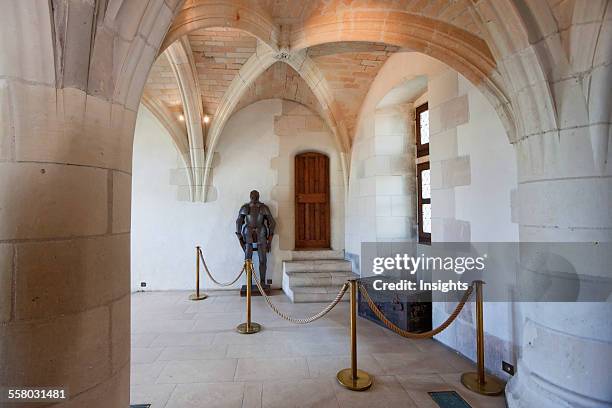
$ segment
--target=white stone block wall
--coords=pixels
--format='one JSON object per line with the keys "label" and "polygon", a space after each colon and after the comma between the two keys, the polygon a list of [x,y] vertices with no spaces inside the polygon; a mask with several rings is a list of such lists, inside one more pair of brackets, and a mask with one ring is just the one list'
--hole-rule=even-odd
{"label": "white stone block wall", "polygon": [[347,255],[353,260],[354,266],[358,271],[362,242],[411,241],[416,240],[416,179],[413,104],[409,102],[402,105],[394,105],[378,108],[379,103],[391,91],[402,84],[420,82],[424,75],[435,75],[447,69],[443,64],[425,55],[412,52],[400,52],[391,56],[383,66],[372,83],[361,109],[353,143],[346,215],[346,235]]}
{"label": "white stone block wall", "polygon": [[[330,157],[330,173],[332,249],[344,250],[344,186],[338,151],[329,130],[317,114],[302,105],[288,101],[275,99],[256,102],[231,115],[220,137],[214,162],[213,182],[217,195],[216,199],[205,203],[186,201],[176,196],[176,159],[178,154],[167,132],[147,110],[141,110],[137,123],[134,147],[134,186],[132,228],[132,290],[142,290],[139,282],[147,282],[146,290],[192,289],[194,285],[195,264],[194,253],[196,244],[201,246],[211,271],[219,281],[231,281],[240,269],[243,255],[235,235],[235,222],[240,206],[249,200],[249,192],[254,189],[260,191],[262,201],[270,207],[277,221],[277,226],[272,251],[268,258],[268,278],[273,279],[273,287],[280,287],[282,282],[282,261],[290,259],[294,244],[294,156],[305,151],[319,151]],[[205,289],[218,288],[203,274],[200,286]],[[244,283],[244,277],[232,287],[237,288]]]}
{"label": "white stone block wall", "polygon": [[[424,55],[409,53],[391,56],[374,82],[361,114],[353,151],[347,208],[347,253],[358,263],[361,242],[384,242],[398,240],[416,240],[416,171],[412,111],[417,104],[428,102],[430,111],[430,156],[432,184],[432,240],[436,242],[477,241],[518,241],[518,226],[512,222],[511,201],[512,190],[516,190],[516,164],[513,148],[495,111],[479,90],[454,71],[429,61]],[[491,304],[486,307],[487,368],[501,375],[501,359],[516,363],[515,338],[507,328],[512,326],[512,307],[507,304]],[[373,100],[382,98],[395,86],[420,75],[428,76],[427,92],[403,113],[405,128],[399,127],[399,111],[391,109],[377,111]],[[457,323],[439,336],[439,340],[475,360],[474,308],[468,306]],[[434,308],[434,325],[447,318],[452,305],[436,304]],[[412,63],[403,66],[403,58]],[[408,67],[416,67],[411,73]]]}
{"label": "white stone block wall", "polygon": [[[515,154],[502,125],[491,105],[477,89],[455,71],[449,70],[429,81],[430,136],[430,152],[432,192],[432,242],[483,242],[518,241],[518,226],[512,221],[511,200],[512,192],[516,190],[517,176]],[[512,304],[504,302],[485,304],[485,346],[486,368],[503,378],[508,377],[501,369],[501,360],[516,364],[516,334],[511,330],[518,318]],[[473,304],[468,304],[455,323],[436,338],[475,361],[475,309]],[[453,310],[455,304],[435,303],[433,316],[434,326],[443,322]]]}
{"label": "white stone block wall", "polygon": [[304,152],[313,151],[325,154],[330,158],[330,187],[331,247],[335,250],[344,250],[344,210],[345,188],[339,153],[329,129],[319,115],[303,105],[283,99],[281,113],[275,116],[274,121],[275,133],[278,137],[279,148],[277,157],[273,159],[272,168],[276,171],[275,185],[272,191],[272,195],[278,206],[279,230],[279,250],[284,251],[292,251],[295,247],[295,220],[294,159],[296,155]]}

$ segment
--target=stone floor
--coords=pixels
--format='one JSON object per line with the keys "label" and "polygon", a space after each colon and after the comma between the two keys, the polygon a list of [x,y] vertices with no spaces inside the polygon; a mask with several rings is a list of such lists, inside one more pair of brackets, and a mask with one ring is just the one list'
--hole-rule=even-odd
{"label": "stone floor", "polygon": [[[475,370],[475,365],[432,340],[406,340],[364,319],[358,319],[358,367],[374,375],[374,384],[369,391],[355,392],[347,390],[337,384],[335,377],[338,370],[349,367],[348,303],[340,304],[324,318],[307,325],[295,325],[278,318],[259,296],[253,299],[253,320],[262,324],[264,328],[259,334],[239,335],[234,328],[245,319],[244,300],[234,292],[213,292],[210,298],[197,302],[187,300],[188,292],[140,292],[132,295],[131,403],[151,403],[153,408],[222,407],[426,407],[438,408],[426,391],[455,390],[474,407],[505,407],[504,397],[484,397],[466,390],[460,383],[460,373]],[[319,311],[323,304],[291,304],[281,292],[272,297],[289,314],[302,317]]]}

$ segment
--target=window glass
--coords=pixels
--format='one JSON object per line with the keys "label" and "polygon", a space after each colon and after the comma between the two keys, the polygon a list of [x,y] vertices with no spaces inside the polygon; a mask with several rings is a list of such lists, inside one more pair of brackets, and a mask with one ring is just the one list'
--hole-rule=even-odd
{"label": "window glass", "polygon": [[422,207],[423,215],[422,213],[422,217],[423,227],[422,228],[424,233],[426,233],[430,234],[431,232],[431,204],[423,204]]}
{"label": "window glass", "polygon": [[427,170],[423,170],[421,174],[421,190],[422,198],[427,199],[431,198],[430,181],[430,171],[428,168]]}
{"label": "window glass", "polygon": [[429,143],[429,115],[428,110],[426,110],[422,112],[421,111],[419,120],[420,130],[420,140],[421,144],[425,144]]}

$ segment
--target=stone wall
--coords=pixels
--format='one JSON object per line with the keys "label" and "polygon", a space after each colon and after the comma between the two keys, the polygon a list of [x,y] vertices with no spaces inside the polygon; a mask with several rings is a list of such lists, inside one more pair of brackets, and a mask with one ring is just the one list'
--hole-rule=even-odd
{"label": "stone wall", "polygon": [[413,210],[416,206],[415,196],[416,184],[413,170],[415,153],[412,104],[408,103],[376,110],[363,117],[360,137],[354,146],[350,184],[349,205],[350,213],[346,233],[354,240],[351,244],[353,254],[360,254],[360,242],[414,241],[416,236],[415,223],[416,214]]}
{"label": "stone wall", "polygon": [[[281,113],[274,116],[274,131],[278,138],[279,147],[278,156],[273,159],[271,165],[276,172],[272,196],[278,205],[279,226],[279,250],[284,251],[293,251],[295,242],[295,225],[294,157],[302,152],[314,151],[326,154],[330,160],[330,199],[331,221],[331,247],[335,250],[344,250],[344,209],[345,189],[339,153],[329,130],[320,117],[305,106],[283,99]],[[288,252],[283,259],[290,259]]]}
{"label": "stone wall", "polygon": [[[430,112],[430,151],[432,199],[432,242],[518,241],[518,227],[512,221],[511,201],[512,193],[516,188],[516,162],[513,148],[495,111],[479,91],[455,71],[431,61],[425,55],[413,53],[398,53],[390,58],[375,80],[360,116],[360,124],[353,149],[347,221],[347,245],[349,256],[358,267],[361,242],[416,241],[416,156],[414,132],[414,107],[427,101]],[[501,359],[516,364],[513,309],[510,304],[486,304],[487,368],[501,376]],[[438,336],[439,340],[475,361],[474,308],[469,304],[458,321]],[[411,103],[376,109],[377,104],[401,84],[407,84],[422,76],[427,76],[427,92]],[[452,310],[453,304],[435,303],[434,308],[434,325],[441,323]]]}
{"label": "stone wall", "polygon": [[[447,70],[429,81],[428,105],[430,112],[430,146],[432,205],[432,242],[518,242],[518,226],[512,212],[512,198],[516,192],[517,176],[515,152],[493,108],[477,89],[455,71]],[[518,324],[519,317],[513,304],[505,302],[485,303],[485,346],[486,368],[502,378],[508,377],[501,369],[502,360],[516,365],[518,336],[514,329]],[[435,338],[472,359],[476,359],[475,312],[474,303],[468,303],[458,319],[446,330]],[[433,303],[433,325],[443,323],[456,305],[450,303]],[[514,265],[509,265],[507,273],[514,274]],[[504,275],[503,271],[498,270],[499,276]]]}
{"label": "stone wall", "polygon": [[[282,260],[289,259],[294,248],[294,189],[293,162],[295,154],[307,151],[317,151],[329,155],[330,163],[332,248],[340,250],[344,249],[344,187],[338,154],[332,136],[319,116],[299,103],[279,99],[259,101],[233,114],[223,131],[214,162],[214,183],[218,193],[215,201],[205,203],[185,201],[183,192],[186,179],[183,169],[177,169],[178,154],[165,130],[147,110],[140,111],[135,134],[133,178],[134,192],[132,202],[132,290],[160,290],[177,289],[188,290],[194,287],[194,253],[196,245],[201,245],[211,270],[219,281],[231,281],[240,269],[243,256],[234,232],[238,208],[249,200],[248,194],[253,188],[260,191],[262,201],[269,205],[277,221],[277,228],[268,265],[268,278],[273,279],[273,287],[281,287]],[[201,286],[206,289],[219,288],[203,275]],[[142,281],[147,282],[146,288],[139,287]],[[244,278],[233,286],[243,284]]]}
{"label": "stone wall", "polygon": [[362,242],[393,241],[414,241],[416,236],[416,204],[415,197],[416,179],[414,135],[413,103],[394,104],[378,108],[380,102],[392,90],[402,83],[412,81],[426,74],[436,74],[446,68],[443,64],[422,54],[407,52],[401,52],[391,56],[381,68],[364,100],[359,116],[352,150],[346,220],[346,235],[347,255],[358,269]]}

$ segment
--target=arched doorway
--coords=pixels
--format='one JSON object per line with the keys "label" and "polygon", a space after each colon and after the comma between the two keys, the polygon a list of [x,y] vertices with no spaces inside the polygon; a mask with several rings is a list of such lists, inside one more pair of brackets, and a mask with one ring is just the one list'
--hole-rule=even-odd
{"label": "arched doorway", "polygon": [[306,152],[295,156],[295,249],[321,249],[330,248],[331,235],[330,230],[330,193],[329,170],[329,159],[325,154],[314,152]]}

